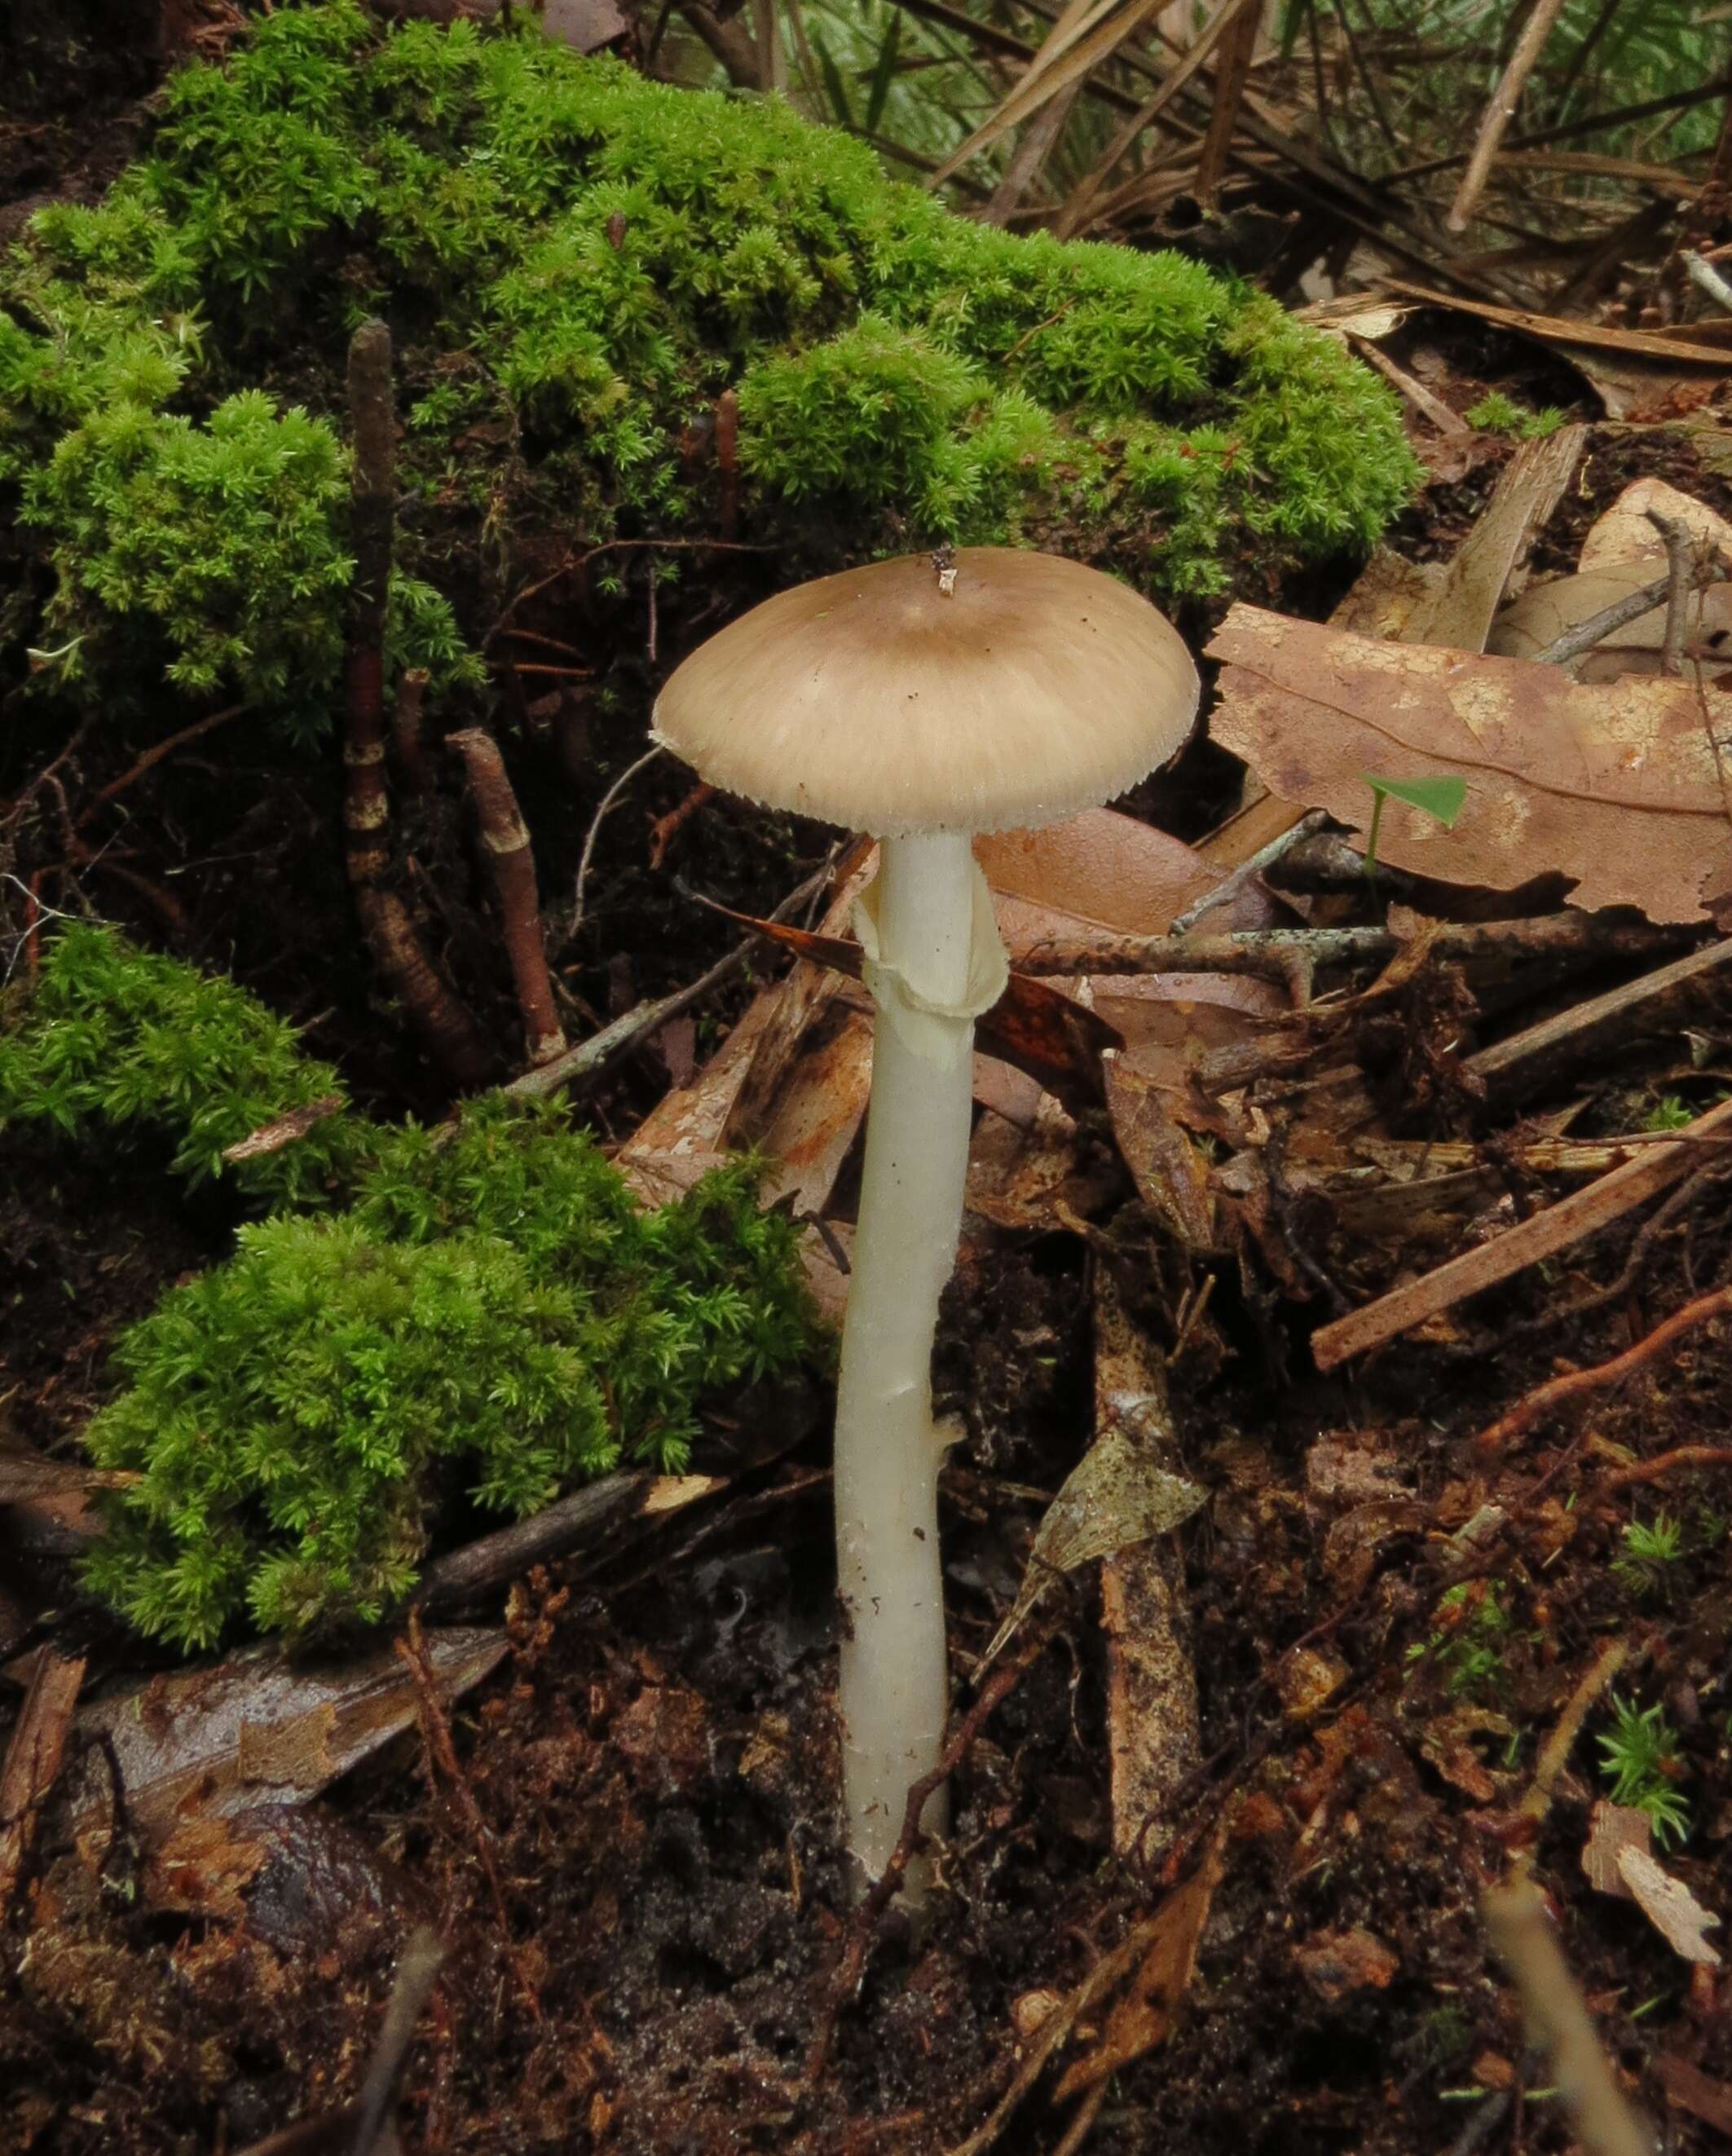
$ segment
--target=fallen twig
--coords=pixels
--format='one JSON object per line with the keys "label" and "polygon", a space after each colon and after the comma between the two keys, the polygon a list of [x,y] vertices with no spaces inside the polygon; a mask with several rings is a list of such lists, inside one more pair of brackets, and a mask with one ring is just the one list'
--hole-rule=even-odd
{"label": "fallen twig", "polygon": [[1525,84],[1562,9],[1563,0],[1537,0],[1485,110],[1461,182],[1446,220],[1449,231],[1458,233],[1466,229]]}
{"label": "fallen twig", "polygon": [[38,1813],[59,1775],[85,1666],[84,1657],[65,1657],[46,1645],[38,1651],[31,1679],[0,1770],[0,1926],[3,1924],[31,1848]]}
{"label": "fallen twig", "polygon": [[[1263,929],[1217,935],[1115,936],[1106,934],[1048,938],[1013,954],[1015,970],[1030,975],[1213,973],[1261,974],[1284,982],[1296,965],[1314,968],[1390,959],[1403,947],[1403,940],[1386,928],[1365,927]],[[1690,931],[1636,921],[1613,921],[1592,913],[1567,912],[1535,917],[1479,923],[1441,923],[1430,947],[1438,956],[1453,958],[1543,958],[1562,955],[1642,956],[1671,948]]]}
{"label": "fallen twig", "polygon": [[1534,1389],[1509,1411],[1477,1434],[1475,1445],[1483,1453],[1497,1451],[1561,1404],[1582,1394],[1606,1389],[1654,1358],[1677,1337],[1732,1309],[1732,1287],[1719,1289],[1694,1299],[1620,1355],[1588,1368],[1569,1373]]}
{"label": "fallen twig", "polygon": [[476,808],[482,845],[489,858],[503,934],[525,1029],[526,1050],[532,1065],[545,1063],[567,1045],[555,1002],[546,962],[531,840],[495,740],[482,728],[468,728],[449,735],[446,746],[462,757]]}
{"label": "fallen twig", "polygon": [[511,1966],[530,2017],[538,2023],[544,2018],[540,1999],[518,1953],[505,1901],[494,1854],[493,1833],[484,1817],[457,1755],[423,1634],[419,1610],[413,1606],[407,1613],[405,1634],[394,1641],[394,1650],[409,1672],[416,1691],[419,1723],[427,1749],[429,1784],[435,1765],[446,1779],[471,1835],[476,1855],[489,1884],[499,1926],[502,1950]]}
{"label": "fallen twig", "polygon": [[665,752],[658,742],[628,765],[608,787],[597,806],[587,834],[576,875],[571,914],[563,939],[567,946],[574,942],[583,923],[586,886],[601,826],[628,785],[638,774]]}
{"label": "fallen twig", "polygon": [[1197,921],[1211,911],[1230,904],[1243,889],[1301,843],[1321,833],[1330,819],[1325,811],[1311,810],[1248,857],[1221,881],[1172,919],[1167,933],[1178,937],[1191,930]]}
{"label": "fallen twig", "polygon": [[300,2121],[250,2145],[241,2156],[383,2156],[397,2145],[387,2129],[387,2115],[399,2087],[419,2020],[432,1994],[443,1958],[443,1948],[430,1928],[422,1926],[407,1941],[360,2096],[341,2109]]}
{"label": "fallen twig", "polygon": [[1606,1491],[1658,1480],[1675,1471],[1694,1467],[1732,1467],[1732,1447],[1688,1445],[1672,1449],[1653,1458],[1618,1470],[1606,1478],[1600,1486]]}
{"label": "fallen twig", "polygon": [[1549,1811],[1555,1787],[1593,1704],[1614,1679],[1627,1656],[1627,1643],[1615,1639],[1603,1642],[1599,1655],[1575,1688],[1560,1717],[1540,1749],[1530,1784],[1519,1808],[1521,1815],[1538,1825]]}
{"label": "fallen twig", "polygon": [[1667,598],[1672,581],[1669,573],[1626,594],[1569,628],[1550,644],[1534,654],[1534,663],[1565,665],[1599,644],[1606,637],[1647,613]]}
{"label": "fallen twig", "polygon": [[706,782],[701,782],[689,790],[676,806],[651,824],[648,856],[651,870],[658,870],[674,838],[693,815],[714,796],[715,788]]}
{"label": "fallen twig", "polygon": [[427,948],[407,905],[385,885],[390,809],[385,770],[384,647],[393,539],[394,433],[391,386],[392,338],[385,323],[364,323],[350,344],[349,392],[355,444],[352,541],[356,558],[345,697],[346,860],[362,935],[377,966],[435,1060],[460,1086],[477,1086],[486,1075],[489,1056],[473,1022]]}
{"label": "fallen twig", "polygon": [[[515,1079],[501,1090],[519,1098],[541,1098],[597,1074],[604,1066],[740,971],[762,939],[756,933],[743,941],[691,983],[666,996],[638,1004],[596,1034],[544,1065]],[[785,898],[768,919],[776,922],[788,918],[829,880],[834,861],[829,860]]]}
{"label": "fallen twig", "polygon": [[1681,1132],[1678,1145],[1656,1145],[1554,1204],[1534,1214],[1490,1243],[1467,1250],[1414,1281],[1411,1281],[1313,1333],[1311,1345],[1319,1367],[1324,1370],[1398,1336],[1457,1303],[1602,1229],[1687,1173],[1694,1156],[1690,1142],[1718,1132],[1732,1121],[1732,1101],[1713,1107]]}
{"label": "fallen twig", "polygon": [[660,1476],[639,1472],[616,1474],[580,1489],[538,1512],[435,1560],[424,1568],[413,1599],[418,1609],[428,1613],[448,1609],[526,1572],[531,1566],[548,1563],[606,1533],[612,1545],[631,1524],[672,1513],[727,1487],[725,1478],[701,1476]]}
{"label": "fallen twig", "polygon": [[1588,1054],[1601,1043],[1630,1039],[1632,1014],[1732,963],[1732,939],[1709,943],[1644,976],[1576,1005],[1468,1057],[1463,1067],[1469,1078],[1505,1097],[1525,1098],[1555,1074],[1562,1060]]}

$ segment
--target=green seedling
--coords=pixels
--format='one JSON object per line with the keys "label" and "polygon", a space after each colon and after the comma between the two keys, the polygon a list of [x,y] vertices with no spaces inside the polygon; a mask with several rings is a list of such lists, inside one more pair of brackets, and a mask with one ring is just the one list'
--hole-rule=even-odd
{"label": "green seedling", "polygon": [[1461,814],[1467,796],[1467,782],[1460,777],[1442,775],[1401,781],[1363,773],[1360,777],[1372,790],[1374,803],[1365,856],[1365,874],[1375,895],[1377,849],[1381,822],[1386,801],[1391,798],[1422,812],[1447,829],[1452,828]]}
{"label": "green seedling", "polygon": [[1599,1738],[1602,1777],[1610,1785],[1613,1803],[1642,1812],[1650,1823],[1655,1842],[1663,1848],[1685,1840],[1691,1825],[1688,1804],[1675,1784],[1684,1768],[1677,1733],[1666,1721],[1659,1704],[1639,1711],[1632,1702],[1614,1695],[1611,1702],[1615,1726]]}
{"label": "green seedling", "polygon": [[1677,1095],[1668,1095],[1663,1096],[1643,1120],[1642,1128],[1647,1132],[1665,1132],[1686,1128],[1694,1119],[1694,1111]]}

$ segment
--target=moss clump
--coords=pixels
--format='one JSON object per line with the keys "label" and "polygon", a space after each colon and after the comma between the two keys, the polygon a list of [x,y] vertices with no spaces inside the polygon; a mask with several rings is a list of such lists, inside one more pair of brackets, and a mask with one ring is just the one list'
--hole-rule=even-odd
{"label": "moss clump", "polygon": [[336,1070],[301,1055],[293,1028],[225,979],[209,978],[169,957],[141,950],[101,926],[70,925],[49,942],[37,988],[18,1025],[0,1034],[0,1127],[39,1124],[88,1143],[102,1131],[146,1130],[172,1147],[172,1167],[192,1186],[227,1173],[248,1196],[267,1204],[312,1204],[352,1172],[366,1127],[346,1115],[320,1123],[296,1145],[229,1166],[223,1151],[272,1121],[342,1091]]}
{"label": "moss clump", "polygon": [[[287,1151],[246,1164],[251,1190],[286,1209],[240,1229],[235,1256],[171,1293],[115,1349],[128,1387],[93,1419],[86,1442],[97,1463],[139,1477],[111,1499],[109,1530],[86,1565],[89,1584],[141,1630],[187,1647],[207,1646],[239,1620],[292,1634],[378,1617],[409,1590],[439,1518],[454,1503],[519,1515],[627,1459],[674,1469],[684,1463],[704,1395],[812,1356],[818,1338],[790,1221],[759,1209],[751,1162],[713,1173],[676,1205],[640,1212],[613,1166],[549,1107],[525,1108],[494,1095],[470,1104],[455,1129],[387,1128],[345,1111]],[[102,929],[76,928],[51,947],[33,1007],[0,1045],[0,1122],[48,1123],[92,1141],[102,1127],[151,1126],[172,1140],[177,1165],[194,1179],[218,1172],[222,1147],[269,1118],[336,1089],[334,1072],[298,1058],[290,1031],[234,985],[136,950]],[[344,1209],[315,1214],[288,1209],[336,1197]]]}
{"label": "moss clump", "polygon": [[351,0],[279,6],[221,66],[192,65],[173,78],[154,148],[98,205],[44,210],[0,285],[0,480],[54,580],[44,619],[13,619],[13,639],[36,646],[38,690],[103,663],[239,692],[312,724],[336,673],[336,595],[348,577],[338,413],[343,343],[366,312],[383,311],[397,331],[408,426],[400,644],[450,676],[472,665],[435,585],[451,591],[508,574],[498,535],[703,529],[711,506],[694,433],[725,388],[739,388],[747,517],[808,556],[926,542],[1045,538],[1119,568],[1159,595],[1219,591],[1243,542],[1300,557],[1369,542],[1415,483],[1393,397],[1338,346],[1179,257],[1011,235],[951,216],[924,193],[889,182],[863,144],[802,122],[781,104],[679,91],[521,30],[374,25]]}

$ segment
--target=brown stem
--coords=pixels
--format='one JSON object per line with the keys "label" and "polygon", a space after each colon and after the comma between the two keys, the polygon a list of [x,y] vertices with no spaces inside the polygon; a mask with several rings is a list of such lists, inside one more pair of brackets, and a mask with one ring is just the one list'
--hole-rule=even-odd
{"label": "brown stem", "polygon": [[1683,1306],[1629,1349],[1599,1365],[1567,1373],[1537,1388],[1476,1437],[1476,1447],[1482,1452],[1494,1452],[1569,1399],[1613,1385],[1653,1358],[1678,1335],[1732,1310],[1732,1288],[1723,1288],[1702,1296]]}
{"label": "brown stem", "polygon": [[670,810],[652,822],[650,828],[649,865],[652,870],[660,870],[672,842],[691,817],[714,796],[715,787],[700,781]]}
{"label": "brown stem", "polygon": [[449,735],[447,745],[462,756],[478,815],[482,846],[489,857],[507,952],[510,961],[531,1066],[539,1066],[566,1050],[566,1042],[554,999],[546,957],[531,842],[496,742],[481,728],[470,728]]}
{"label": "brown stem", "polygon": [[429,773],[422,729],[423,706],[430,676],[424,668],[410,668],[404,670],[397,683],[392,715],[392,731],[398,775],[406,792],[415,794],[425,793],[429,785]]}
{"label": "brown stem", "polygon": [[393,434],[390,332],[382,321],[364,323],[351,342],[349,384],[354,450],[351,539],[356,565],[351,608],[345,704],[345,860],[363,936],[380,971],[398,998],[426,1049],[459,1085],[478,1086],[488,1074],[488,1055],[473,1022],[425,947],[407,907],[382,881],[387,863],[390,808],[385,762],[384,643],[393,538]]}
{"label": "brown stem", "polygon": [[738,454],[739,399],[736,392],[730,388],[721,393],[715,408],[714,443],[720,476],[719,519],[722,539],[732,542],[737,533],[740,493]]}
{"label": "brown stem", "polygon": [[356,885],[377,880],[386,868],[389,807],[385,767],[384,648],[393,541],[393,425],[391,379],[392,342],[387,326],[376,319],[362,325],[351,341],[349,358],[349,393],[354,441],[351,540],[356,561],[346,672],[344,818],[349,875]]}

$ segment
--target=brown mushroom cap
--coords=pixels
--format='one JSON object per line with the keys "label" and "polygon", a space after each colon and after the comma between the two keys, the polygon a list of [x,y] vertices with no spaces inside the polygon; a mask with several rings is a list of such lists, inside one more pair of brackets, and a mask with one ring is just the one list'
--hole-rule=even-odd
{"label": "brown mushroom cap", "polygon": [[1174,753],[1191,732],[1200,695],[1197,672],[1182,639],[1153,605],[1110,577],[1058,557],[1014,549],[959,549],[953,590],[945,596],[930,555],[902,557],[816,580],[781,593],[734,622],[687,658],[666,684],[654,709],[653,734],[715,786],[755,801],[884,837],[933,832],[981,832],[1043,824],[1115,797]]}

